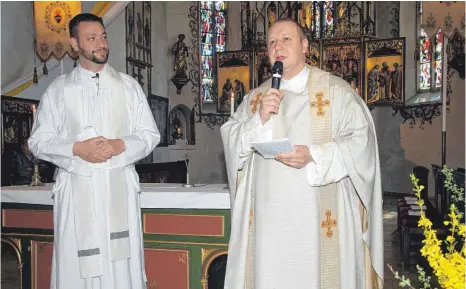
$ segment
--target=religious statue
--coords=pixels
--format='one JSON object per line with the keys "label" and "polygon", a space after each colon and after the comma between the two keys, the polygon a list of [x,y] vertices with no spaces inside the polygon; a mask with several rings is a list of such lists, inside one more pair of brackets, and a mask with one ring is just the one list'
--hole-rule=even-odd
{"label": "religious statue", "polygon": [[185,38],[185,34],[179,34],[178,36],[178,40],[175,44],[172,49],[172,53],[175,55],[174,64],[175,75],[178,76],[186,76],[187,64],[188,49],[187,45],[183,42]]}
{"label": "religious statue", "polygon": [[378,83],[379,65],[376,65],[369,71],[368,76],[368,85],[367,90],[368,88],[368,93],[367,102],[376,100],[378,89]]}
{"label": "religious statue", "polygon": [[136,26],[137,24],[138,41],[140,43],[142,43],[142,37],[143,31],[142,31],[143,29],[142,24],[143,26],[140,13],[138,11],[137,16],[138,19],[137,20]]}
{"label": "religious statue", "polygon": [[312,16],[312,8],[313,2],[302,2],[304,3],[300,3],[300,8],[298,12],[299,18],[299,22],[302,27],[308,30],[312,29],[311,28]]}
{"label": "religious statue", "polygon": [[390,81],[391,81],[390,86],[390,95],[393,101],[401,101],[402,99],[402,76],[401,67],[398,63],[394,63],[394,71],[391,72]]}
{"label": "religious statue", "polygon": [[16,119],[12,116],[7,116],[6,119],[6,121],[4,133],[4,138],[6,143],[17,143],[18,141],[19,136],[18,135],[18,128],[16,123]]}
{"label": "religious statue", "polygon": [[177,88],[177,94],[181,94],[181,88],[186,85],[189,80],[186,73],[187,69],[187,58],[189,54],[187,45],[184,43],[185,35],[180,33],[178,36],[178,40],[172,48],[172,52],[174,55],[174,65],[175,75],[172,79],[172,83],[173,82]]}
{"label": "religious statue", "polygon": [[339,3],[337,7],[337,15],[338,23],[339,27],[337,27],[337,34],[342,36],[346,35],[346,25],[345,27],[346,21],[345,17],[346,11],[346,3],[347,2],[343,1]]}
{"label": "religious statue", "polygon": [[177,140],[182,139],[183,137],[183,126],[181,122],[178,118],[175,117],[173,121],[173,132],[171,136],[173,141],[173,143]]}
{"label": "religious statue", "polygon": [[263,83],[272,77],[272,73],[271,72],[270,67],[264,65],[262,68],[262,71],[260,73],[261,79],[259,81],[261,85]]}
{"label": "religious statue", "polygon": [[389,81],[390,73],[388,64],[385,62],[382,63],[382,68],[378,75],[379,89],[379,99],[386,99],[390,97],[389,94]]}
{"label": "religious statue", "polygon": [[151,37],[150,32],[151,34],[150,27],[147,17],[145,20],[144,34],[146,47],[147,46],[148,48],[150,45]]}
{"label": "religious statue", "polygon": [[129,57],[130,55],[131,57],[133,48],[131,44],[133,43],[133,37],[134,21],[132,16],[131,9],[128,9],[128,18],[127,22],[128,28],[128,37],[126,41],[127,46],[127,50],[129,53]]}
{"label": "religious statue", "polygon": [[227,77],[226,82],[223,86],[222,91],[223,91],[223,95],[221,100],[221,104],[220,106],[222,107],[229,103],[229,99],[232,95],[233,91],[233,87],[231,83],[229,77],[228,79]]}
{"label": "religious statue", "polygon": [[131,9],[129,9],[128,12],[128,27],[129,37],[128,37],[131,42],[132,40],[132,39],[134,23],[132,16]]}
{"label": "religious statue", "polygon": [[267,9],[268,23],[269,28],[271,25],[277,21],[277,12],[275,4],[273,3],[274,2],[270,3]]}
{"label": "religious statue", "polygon": [[245,88],[243,82],[239,81],[241,80],[236,79],[235,82],[235,86],[234,90],[235,96],[235,102],[238,107],[241,103],[245,94]]}

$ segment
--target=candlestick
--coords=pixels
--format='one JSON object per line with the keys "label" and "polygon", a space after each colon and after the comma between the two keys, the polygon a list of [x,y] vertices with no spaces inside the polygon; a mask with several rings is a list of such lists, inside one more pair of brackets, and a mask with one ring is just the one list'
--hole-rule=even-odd
{"label": "candlestick", "polygon": [[44,185],[40,180],[39,168],[38,161],[36,158],[34,161],[34,173],[33,173],[31,181],[30,186],[44,186]]}
{"label": "candlestick", "polygon": [[[34,159],[34,170],[31,181],[30,186],[44,186],[44,185],[40,180],[39,168],[38,159]],[[33,117],[32,122],[32,126],[33,128],[36,118],[36,106],[37,105],[33,104],[31,106]]]}
{"label": "candlestick", "polygon": [[187,173],[186,174],[186,183],[181,185],[183,186],[182,187],[188,188],[191,187],[195,186],[190,184],[189,173],[189,169],[187,155],[186,156],[185,161]]}

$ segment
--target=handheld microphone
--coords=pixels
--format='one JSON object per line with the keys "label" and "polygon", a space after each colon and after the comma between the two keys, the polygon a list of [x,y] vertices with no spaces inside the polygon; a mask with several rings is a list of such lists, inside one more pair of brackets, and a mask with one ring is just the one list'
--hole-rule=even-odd
{"label": "handheld microphone", "polygon": [[275,62],[272,69],[272,88],[279,89],[283,71],[283,63],[280,61],[275,61]]}

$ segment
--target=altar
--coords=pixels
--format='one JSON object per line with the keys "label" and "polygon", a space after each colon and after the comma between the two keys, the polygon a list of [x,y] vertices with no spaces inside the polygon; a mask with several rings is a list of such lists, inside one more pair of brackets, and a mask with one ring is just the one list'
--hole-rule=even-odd
{"label": "altar", "polygon": [[[227,184],[197,185],[193,187],[184,187],[180,184],[147,183],[141,185],[141,200],[146,273],[148,280],[148,288],[167,289],[179,289],[183,288],[206,289],[223,278],[230,230],[230,216],[229,212],[230,202]],[[10,187],[2,187],[2,233],[1,237],[2,245],[11,245],[15,251],[19,261],[19,274],[21,278],[21,288],[44,289],[50,288],[50,278],[53,247],[53,204],[52,183],[41,187],[18,186]]]}

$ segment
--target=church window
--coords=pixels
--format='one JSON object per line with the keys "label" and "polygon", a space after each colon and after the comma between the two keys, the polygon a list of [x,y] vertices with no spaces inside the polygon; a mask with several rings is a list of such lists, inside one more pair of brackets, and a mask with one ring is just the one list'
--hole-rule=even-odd
{"label": "church window", "polygon": [[438,90],[442,84],[442,61],[443,39],[443,32],[439,29],[436,34],[431,37],[429,37],[421,26],[422,20],[422,2],[417,2],[418,18],[418,29],[417,27],[419,44],[418,69],[418,89],[421,91]]}
{"label": "church window", "polygon": [[325,1],[324,4],[324,14],[325,18],[324,25],[325,33],[324,37],[327,38],[332,38],[334,35],[334,2],[332,1]]}
{"label": "church window", "polygon": [[200,1],[200,33],[201,53],[201,65],[200,69],[201,79],[201,97],[203,102],[214,102],[214,92],[213,88],[214,80],[214,74],[215,52],[222,52],[226,50],[226,25],[227,1]]}
{"label": "church window", "polygon": [[328,38],[333,38],[335,35],[335,18],[336,6],[335,2],[331,1],[310,1],[308,2],[304,1],[300,3],[300,8],[298,12],[298,21],[302,26],[305,30],[309,31],[313,39]]}

